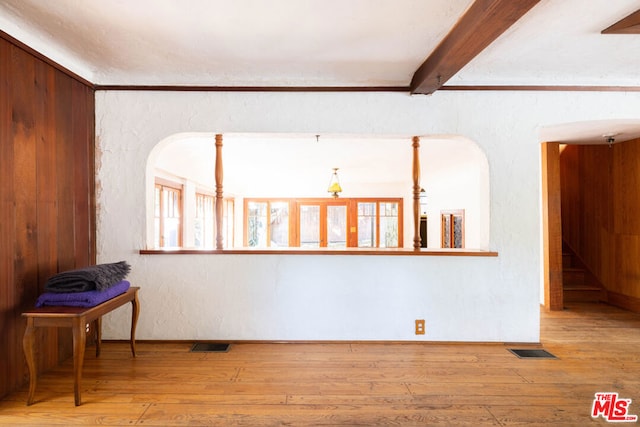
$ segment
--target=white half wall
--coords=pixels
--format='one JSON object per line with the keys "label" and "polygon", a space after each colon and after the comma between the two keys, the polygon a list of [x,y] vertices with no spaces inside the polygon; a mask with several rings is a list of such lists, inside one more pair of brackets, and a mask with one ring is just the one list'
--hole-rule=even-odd
{"label": "white half wall", "polygon": [[[131,284],[140,287],[141,314],[137,334],[138,339],[177,340],[388,340],[537,342],[539,338],[540,265],[540,150],[537,127],[566,122],[619,118],[636,118],[640,109],[640,93],[472,92],[441,91],[431,96],[411,96],[395,93],[237,93],[97,91],[96,95],[97,241],[98,262],[128,261],[132,265]],[[499,252],[499,257],[268,255],[139,255],[146,244],[145,189],[147,158],[155,145],[166,137],[183,132],[228,132],[321,133],[380,135],[459,135],[476,142],[488,157],[490,177],[490,212],[489,249]],[[129,336],[130,308],[121,308],[103,319],[104,339],[123,339]],[[426,318],[426,336],[414,336],[414,319]]]}

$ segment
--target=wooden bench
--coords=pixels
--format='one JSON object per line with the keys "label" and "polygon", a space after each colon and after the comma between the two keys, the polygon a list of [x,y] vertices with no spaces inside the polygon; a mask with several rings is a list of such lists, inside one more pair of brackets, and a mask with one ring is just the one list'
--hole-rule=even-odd
{"label": "wooden bench", "polygon": [[34,352],[35,340],[35,329],[39,327],[72,327],[73,343],[74,377],[74,394],[76,407],[81,404],[81,390],[80,385],[86,342],[86,332],[90,323],[95,321],[96,337],[96,356],[100,356],[101,336],[101,317],[115,309],[129,302],[132,302],[132,316],[130,340],[130,344],[133,357],[136,357],[135,346],[135,331],[139,314],[138,287],[131,287],[124,293],[119,295],[96,306],[91,307],[47,306],[27,311],[21,314],[28,320],[23,340],[23,347],[30,375],[29,392],[26,405],[31,405],[34,401],[37,372]]}

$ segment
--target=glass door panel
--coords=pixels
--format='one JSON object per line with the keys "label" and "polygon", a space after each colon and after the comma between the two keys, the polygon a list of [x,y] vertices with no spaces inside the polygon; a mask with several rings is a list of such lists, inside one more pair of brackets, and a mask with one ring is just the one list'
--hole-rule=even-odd
{"label": "glass door panel", "polygon": [[464,248],[463,239],[463,219],[462,215],[453,215],[453,248]]}
{"label": "glass door panel", "polygon": [[358,247],[376,247],[376,202],[358,202]]}
{"label": "glass door panel", "polygon": [[320,205],[306,205],[302,204],[299,208],[300,216],[300,247],[311,247],[315,248],[320,247]]}
{"label": "glass door panel", "polygon": [[347,209],[346,205],[327,205],[327,246],[333,248],[342,248],[346,247],[347,239]]}
{"label": "glass door panel", "polygon": [[457,211],[441,212],[441,221],[442,227],[441,240],[443,248],[464,248],[464,210],[455,210]]}
{"label": "glass door panel", "polygon": [[380,247],[390,248],[399,246],[398,208],[398,203],[394,202],[384,202],[380,204]]}
{"label": "glass door panel", "polygon": [[272,202],[270,205],[270,247],[289,247],[289,202]]}
{"label": "glass door panel", "polygon": [[249,202],[247,208],[248,212],[247,219],[247,245],[250,247],[267,247],[267,202]]}
{"label": "glass door panel", "polygon": [[442,248],[451,248],[451,215],[442,215]]}

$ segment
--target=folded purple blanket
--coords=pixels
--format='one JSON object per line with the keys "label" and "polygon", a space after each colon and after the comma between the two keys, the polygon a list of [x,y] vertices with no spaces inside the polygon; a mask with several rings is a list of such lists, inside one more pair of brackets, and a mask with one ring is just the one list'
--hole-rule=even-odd
{"label": "folded purple blanket", "polygon": [[55,293],[49,292],[41,294],[38,298],[35,305],[36,307],[49,306],[63,306],[86,307],[91,307],[95,306],[127,291],[130,286],[130,282],[123,280],[102,291],[95,290],[91,291],[67,293]]}

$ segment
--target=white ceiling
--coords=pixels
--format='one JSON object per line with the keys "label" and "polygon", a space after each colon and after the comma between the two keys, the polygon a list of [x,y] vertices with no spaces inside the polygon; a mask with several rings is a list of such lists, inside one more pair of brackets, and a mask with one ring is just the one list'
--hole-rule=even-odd
{"label": "white ceiling", "polygon": [[[94,0],[0,0],[0,29],[94,83],[103,85],[302,86],[408,86],[413,74],[470,5],[472,0]],[[640,37],[633,35],[602,35],[602,30],[640,8],[639,0],[542,0],[500,37],[451,79],[449,85],[638,85],[640,48]]]}
{"label": "white ceiling", "polygon": [[66,65],[73,71],[98,84],[149,85],[290,86],[407,85],[416,69],[469,5],[471,0],[137,0],[1,0],[0,5],[0,28],[19,39],[29,38],[28,44]]}
{"label": "white ceiling", "polygon": [[640,1],[636,0],[542,0],[500,37],[450,80],[448,84],[481,85],[503,85],[638,86],[640,82],[640,68],[637,60],[640,56],[640,36],[629,34],[601,34],[601,31],[639,9]]}
{"label": "white ceiling", "polygon": [[616,120],[601,120],[580,122],[566,123],[546,127],[539,129],[538,135],[541,142],[558,142],[568,144],[607,144],[611,139],[611,144],[627,141],[640,138],[640,119],[618,119]]}
{"label": "white ceiling", "polygon": [[[0,29],[87,80],[98,85],[145,85],[308,87],[320,86],[375,87],[383,86],[408,87],[414,73],[473,2],[469,0],[50,0],[0,0]],[[445,85],[640,86],[640,35],[601,35],[601,31],[640,8],[639,0],[541,0],[515,24],[451,78]],[[540,130],[544,140],[575,140],[578,135],[596,142],[608,133],[640,134],[638,121],[611,122],[576,123]]]}

